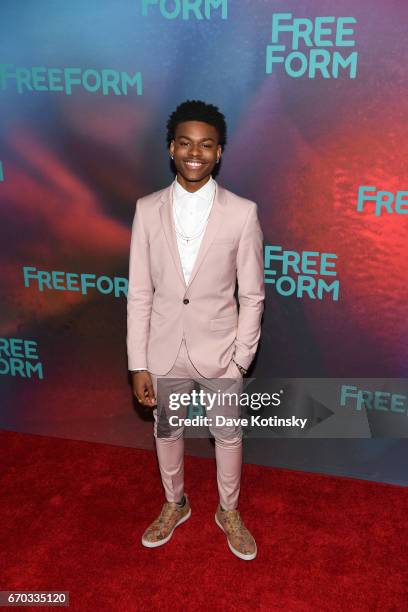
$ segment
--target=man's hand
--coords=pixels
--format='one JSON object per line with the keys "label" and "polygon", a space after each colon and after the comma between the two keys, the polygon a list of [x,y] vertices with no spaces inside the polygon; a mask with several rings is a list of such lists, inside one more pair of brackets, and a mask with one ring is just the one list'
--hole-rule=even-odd
{"label": "man's hand", "polygon": [[140,404],[144,406],[149,407],[155,406],[157,402],[156,399],[150,374],[148,371],[141,371],[132,373],[132,383],[133,393],[136,398]]}

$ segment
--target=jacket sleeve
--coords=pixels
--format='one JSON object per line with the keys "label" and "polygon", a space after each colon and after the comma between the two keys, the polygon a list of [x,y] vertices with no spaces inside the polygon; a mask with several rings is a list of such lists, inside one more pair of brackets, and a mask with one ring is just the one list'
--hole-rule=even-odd
{"label": "jacket sleeve", "polygon": [[150,271],[150,264],[149,243],[147,230],[144,224],[143,210],[138,199],[133,221],[130,246],[128,291],[127,298],[127,343],[128,369],[132,370],[143,367],[147,368],[147,347],[150,328],[150,320],[154,289]]}
{"label": "jacket sleeve", "polygon": [[237,270],[239,313],[237,333],[235,343],[236,348],[234,358],[238,364],[248,369],[255,355],[260,337],[261,329],[261,320],[264,307],[265,294],[263,260],[263,234],[259,223],[256,203],[252,202],[244,225],[237,252]]}

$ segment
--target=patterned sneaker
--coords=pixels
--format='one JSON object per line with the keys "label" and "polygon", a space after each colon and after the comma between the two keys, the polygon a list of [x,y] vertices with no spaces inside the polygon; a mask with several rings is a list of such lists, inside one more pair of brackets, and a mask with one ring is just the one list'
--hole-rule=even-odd
{"label": "patterned sneaker", "polygon": [[228,544],[231,551],[239,558],[245,560],[251,560],[255,558],[257,554],[257,548],[255,540],[249,531],[245,526],[239,514],[238,510],[222,510],[219,504],[215,516],[215,521],[219,527],[223,530],[227,537]]}
{"label": "patterned sneaker", "polygon": [[165,502],[163,506],[160,514],[145,531],[142,537],[142,544],[146,547],[152,548],[160,546],[168,542],[172,536],[173,532],[176,527],[189,519],[191,515],[191,509],[187,495],[185,495],[185,505],[182,507],[178,506],[175,502]]}

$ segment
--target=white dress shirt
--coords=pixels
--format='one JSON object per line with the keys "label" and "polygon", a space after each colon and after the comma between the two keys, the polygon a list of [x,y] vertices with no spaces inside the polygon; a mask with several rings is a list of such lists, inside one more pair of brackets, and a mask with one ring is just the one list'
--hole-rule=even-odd
{"label": "white dress shirt", "polygon": [[[216,184],[211,175],[210,178],[203,186],[193,193],[189,192],[178,182],[176,177],[173,184],[173,216],[179,252],[184,276],[186,283],[188,283],[199,249],[208,222],[208,218],[213,205]],[[197,236],[188,241],[188,242],[179,235],[179,231],[183,234],[190,236]],[[147,369],[147,365],[141,365],[132,371],[140,369]]]}
{"label": "white dress shirt", "polygon": [[[173,188],[173,217],[176,230],[177,242],[184,276],[186,283],[188,283],[200,246],[208,222],[208,218],[212,207],[215,191],[215,181],[210,175],[210,179],[198,190],[192,193],[183,188],[175,177]],[[179,235],[178,231],[189,236],[196,236],[187,242],[183,237]]]}

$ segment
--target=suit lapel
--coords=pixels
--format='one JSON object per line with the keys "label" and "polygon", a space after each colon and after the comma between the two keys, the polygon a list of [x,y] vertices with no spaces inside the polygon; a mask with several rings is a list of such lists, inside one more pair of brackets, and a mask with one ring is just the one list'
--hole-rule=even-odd
{"label": "suit lapel", "polygon": [[188,284],[185,281],[179,252],[173,216],[173,183],[163,191],[161,198],[163,202],[159,209],[162,226],[165,234],[175,267],[185,290],[189,288],[197,273],[221,225],[225,208],[225,202],[224,191],[216,181],[215,190],[215,195],[213,204],[207,224]]}

